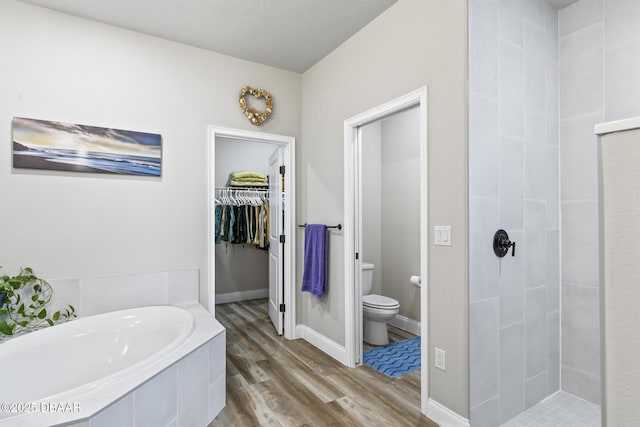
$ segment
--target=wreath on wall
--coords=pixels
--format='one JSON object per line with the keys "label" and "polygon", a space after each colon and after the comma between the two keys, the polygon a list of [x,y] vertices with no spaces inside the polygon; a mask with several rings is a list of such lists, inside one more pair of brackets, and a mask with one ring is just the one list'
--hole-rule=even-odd
{"label": "wreath on wall", "polygon": [[[272,112],[273,106],[273,100],[271,94],[267,91],[263,89],[259,89],[246,86],[240,91],[239,102],[242,111],[252,124],[258,126],[268,119]],[[248,107],[246,96],[248,93],[257,99],[264,98],[266,105],[264,111],[259,111],[253,108]]]}

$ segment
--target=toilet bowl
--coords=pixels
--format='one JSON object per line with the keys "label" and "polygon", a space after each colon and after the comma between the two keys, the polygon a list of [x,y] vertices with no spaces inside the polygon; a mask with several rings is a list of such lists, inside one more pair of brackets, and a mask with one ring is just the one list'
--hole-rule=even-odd
{"label": "toilet bowl", "polygon": [[387,326],[386,322],[395,317],[399,310],[399,302],[392,298],[374,294],[370,294],[372,288],[374,264],[369,263],[362,263],[362,273],[363,281],[362,285],[363,301],[363,338],[365,342],[375,345],[385,345],[389,343]]}

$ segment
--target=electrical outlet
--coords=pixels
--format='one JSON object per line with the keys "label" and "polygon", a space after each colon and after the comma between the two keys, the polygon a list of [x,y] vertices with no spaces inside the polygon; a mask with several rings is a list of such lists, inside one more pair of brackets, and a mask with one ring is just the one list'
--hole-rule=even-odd
{"label": "electrical outlet", "polygon": [[441,349],[437,348],[435,348],[435,367],[444,371],[446,370],[445,367],[445,351]]}

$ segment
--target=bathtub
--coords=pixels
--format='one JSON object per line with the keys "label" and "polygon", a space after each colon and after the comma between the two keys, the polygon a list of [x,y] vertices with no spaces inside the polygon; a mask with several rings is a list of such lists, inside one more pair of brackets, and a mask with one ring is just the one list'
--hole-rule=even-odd
{"label": "bathtub", "polygon": [[[89,421],[95,416],[105,417],[102,410],[136,392],[138,387],[202,347],[209,353],[214,351],[203,345],[224,332],[224,328],[198,303],[182,307],[162,306],[142,307],[111,312],[83,318],[14,338],[0,344],[0,379],[0,425],[15,426],[70,424]],[[132,417],[148,421],[144,413],[131,409]],[[224,357],[224,339],[221,353],[216,344],[216,358]],[[173,392],[170,390],[155,390],[159,395]],[[212,353],[206,360],[216,363]],[[213,413],[209,409],[206,423]],[[175,374],[164,374],[177,376],[178,368],[174,367]],[[224,369],[215,377],[224,376]],[[147,393],[142,385],[139,392]],[[208,365],[202,369],[210,371]]]}

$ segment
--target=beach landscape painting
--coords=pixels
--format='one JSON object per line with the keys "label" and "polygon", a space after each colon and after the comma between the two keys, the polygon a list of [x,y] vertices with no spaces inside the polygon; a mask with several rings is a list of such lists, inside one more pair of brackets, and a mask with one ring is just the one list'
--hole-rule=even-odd
{"label": "beach landscape painting", "polygon": [[14,117],[12,122],[13,158],[13,167],[17,168],[96,173],[148,176],[161,177],[162,152],[161,145],[161,135],[139,132],[24,118]]}

